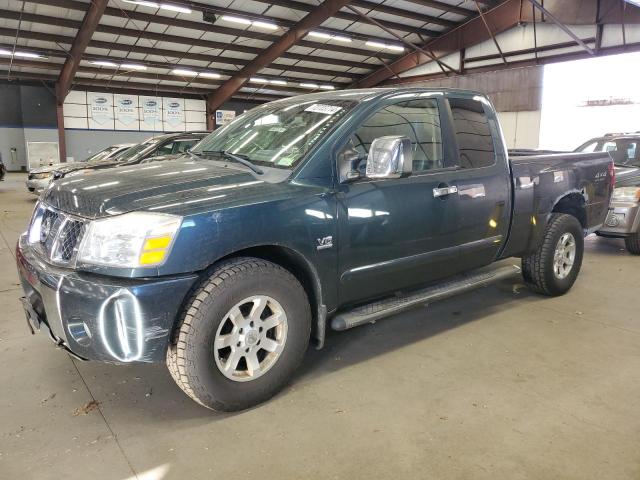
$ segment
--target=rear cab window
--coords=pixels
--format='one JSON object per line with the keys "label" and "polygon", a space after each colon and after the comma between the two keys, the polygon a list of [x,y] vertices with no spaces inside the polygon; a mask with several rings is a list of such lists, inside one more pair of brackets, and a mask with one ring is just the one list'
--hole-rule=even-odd
{"label": "rear cab window", "polygon": [[448,102],[451,110],[453,130],[458,147],[458,166],[464,169],[472,169],[493,166],[496,162],[496,153],[489,120],[484,108],[484,104],[480,101],[474,99],[449,97]]}

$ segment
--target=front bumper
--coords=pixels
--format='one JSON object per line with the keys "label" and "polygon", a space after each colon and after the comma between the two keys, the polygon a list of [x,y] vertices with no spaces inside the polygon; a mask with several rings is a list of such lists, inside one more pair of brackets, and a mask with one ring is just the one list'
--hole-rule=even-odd
{"label": "front bumper", "polygon": [[165,362],[166,350],[171,332],[185,296],[198,277],[194,274],[171,277],[136,279],[117,278],[85,273],[53,266],[47,263],[30,249],[23,234],[19,241],[16,250],[19,275],[25,295],[25,310],[32,328],[46,331],[56,344],[81,359],[118,363],[143,362]]}
{"label": "front bumper", "polygon": [[625,237],[640,231],[640,204],[636,203],[620,202],[612,202],[609,208],[606,219],[604,224],[598,232],[598,234],[608,237]]}
{"label": "front bumper", "polygon": [[49,185],[51,181],[51,177],[40,179],[29,179],[25,182],[27,187],[30,192],[38,195],[44,191]]}

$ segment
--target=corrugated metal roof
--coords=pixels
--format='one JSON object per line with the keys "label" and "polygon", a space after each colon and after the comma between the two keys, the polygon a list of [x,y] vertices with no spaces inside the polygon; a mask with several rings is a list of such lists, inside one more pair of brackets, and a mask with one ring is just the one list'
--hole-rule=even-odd
{"label": "corrugated metal roof", "polygon": [[[175,67],[219,71],[222,80],[243,68],[319,4],[318,0],[275,1],[258,0],[208,0],[189,2],[192,13],[183,13],[115,0],[110,0],[106,11],[84,54],[85,59],[80,65],[85,68],[97,68],[91,61],[99,60],[117,63],[128,61],[148,65],[143,74],[124,75],[110,67],[103,67],[99,74],[78,71],[78,78],[117,78],[119,82],[154,83],[178,87],[194,84],[204,86],[199,79],[159,80],[144,77],[155,74],[168,76]],[[291,79],[295,82],[324,82],[341,88],[360,76],[371,72],[404,53],[365,44],[370,39],[396,46],[403,44],[394,35],[358,16],[346,7],[322,24],[317,30],[326,34],[347,36],[351,41],[307,36],[258,74],[270,77]],[[45,76],[57,75],[59,71],[37,67],[38,62],[61,65],[90,4],[87,0],[24,1],[0,0],[0,9],[10,12],[5,19],[0,13],[0,40],[1,44],[50,52],[49,59],[29,59],[33,67],[14,67],[13,72],[41,73]],[[426,21],[425,17],[438,17],[459,23],[466,18],[458,12],[446,13],[444,9],[420,5],[415,0],[361,0],[354,3],[359,11],[378,21],[396,26],[395,34],[412,42],[420,43],[424,40],[415,31],[443,32],[449,27]],[[476,9],[474,1],[439,0],[442,5],[461,6],[472,12]],[[240,91],[284,95],[283,89],[254,88],[248,85]],[[213,15],[213,22],[204,21],[203,11]],[[19,20],[24,13],[37,16]],[[173,5],[181,6],[183,0],[174,0]],[[279,25],[276,29],[266,28],[272,23]],[[239,22],[228,16],[244,19]],[[45,35],[55,37],[50,40]]]}

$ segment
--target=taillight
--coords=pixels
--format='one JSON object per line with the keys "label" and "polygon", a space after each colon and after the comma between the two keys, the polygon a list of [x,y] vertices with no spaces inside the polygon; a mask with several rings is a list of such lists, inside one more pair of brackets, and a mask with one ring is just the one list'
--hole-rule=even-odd
{"label": "taillight", "polygon": [[615,169],[613,161],[611,161],[608,166],[608,170],[610,182],[610,187],[613,189],[615,186]]}

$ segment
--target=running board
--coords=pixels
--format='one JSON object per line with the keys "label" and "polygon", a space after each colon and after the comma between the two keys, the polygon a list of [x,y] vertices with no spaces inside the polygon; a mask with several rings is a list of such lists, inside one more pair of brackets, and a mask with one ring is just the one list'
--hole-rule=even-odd
{"label": "running board", "polygon": [[385,317],[399,313],[410,308],[448,298],[510,277],[520,273],[520,268],[515,265],[510,265],[491,269],[484,268],[479,271],[456,276],[449,280],[427,288],[409,293],[405,296],[394,297],[367,304],[345,312],[339,313],[331,320],[331,329],[341,331],[368,323],[374,322]]}

